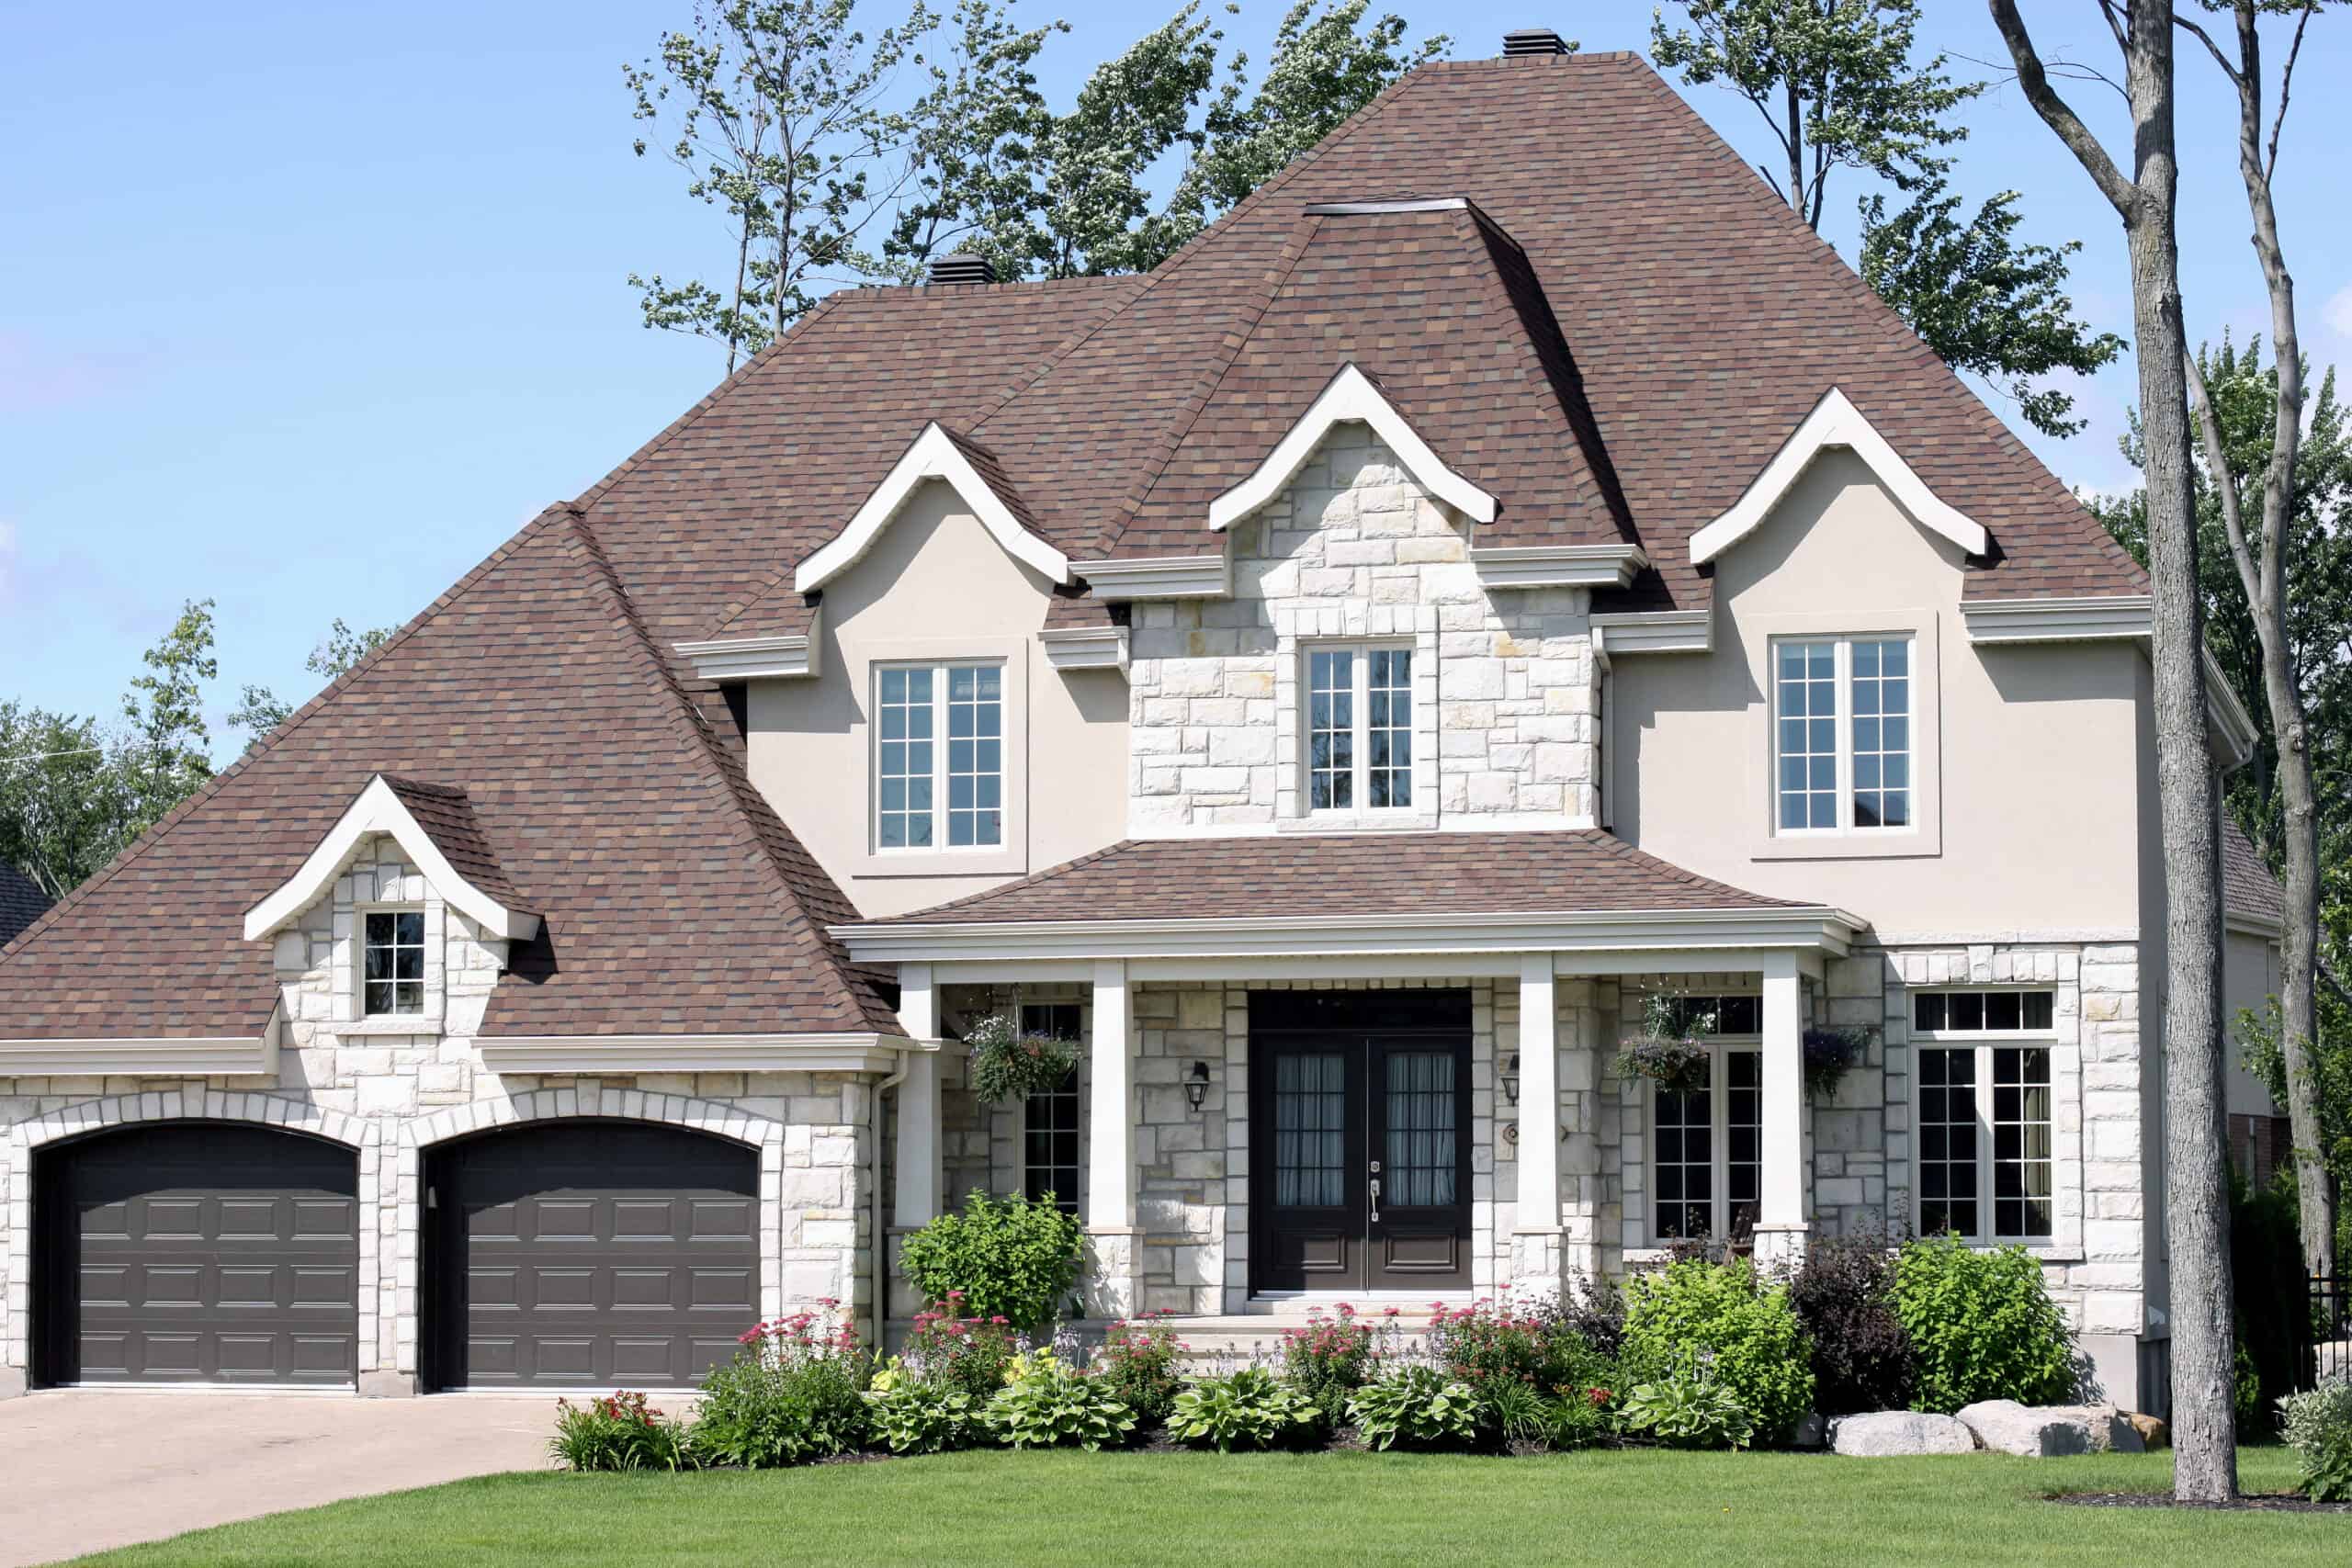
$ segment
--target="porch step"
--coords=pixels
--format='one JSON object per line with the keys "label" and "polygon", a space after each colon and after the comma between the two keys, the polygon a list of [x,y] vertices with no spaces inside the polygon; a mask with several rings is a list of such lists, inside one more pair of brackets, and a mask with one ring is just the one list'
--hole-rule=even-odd
{"label": "porch step", "polygon": [[[1186,1349],[1184,1359],[1188,1371],[1209,1372],[1257,1359],[1272,1360],[1279,1355],[1286,1332],[1307,1326],[1311,1320],[1306,1308],[1292,1308],[1286,1303],[1277,1308],[1235,1314],[1182,1315],[1160,1319],[1173,1328]],[[1425,1340],[1431,1314],[1428,1303],[1400,1306],[1392,1317],[1381,1307],[1360,1308],[1355,1316],[1393,1340],[1399,1348],[1418,1348]],[[1327,1310],[1323,1315],[1327,1322],[1334,1314]]]}

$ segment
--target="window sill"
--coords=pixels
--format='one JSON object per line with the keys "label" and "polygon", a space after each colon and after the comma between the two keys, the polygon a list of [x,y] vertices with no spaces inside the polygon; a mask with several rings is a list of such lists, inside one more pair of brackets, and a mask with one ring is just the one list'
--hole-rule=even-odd
{"label": "window sill", "polygon": [[1278,832],[1305,833],[1408,832],[1434,830],[1440,824],[1437,813],[1406,810],[1371,813],[1316,812],[1304,816],[1278,819],[1275,825]]}
{"label": "window sill", "polygon": [[999,847],[983,849],[941,849],[880,852],[866,851],[852,858],[852,874],[868,877],[931,878],[1014,875],[1026,874],[1029,868],[1025,849]]}
{"label": "window sill", "polygon": [[1817,836],[1768,837],[1749,851],[1751,860],[1782,862],[1938,858],[1941,854],[1940,833],[1926,828],[1902,834],[1845,835],[1825,833]]}
{"label": "window sill", "polygon": [[366,1016],[331,1025],[334,1032],[343,1036],[403,1036],[439,1035],[443,1032],[444,1016],[438,1012],[419,1014],[381,1014]]}

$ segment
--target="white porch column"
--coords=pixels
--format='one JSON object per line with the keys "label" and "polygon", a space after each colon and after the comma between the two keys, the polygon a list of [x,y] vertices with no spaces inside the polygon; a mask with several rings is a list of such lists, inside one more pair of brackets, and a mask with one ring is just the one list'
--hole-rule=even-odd
{"label": "white porch column", "polygon": [[1809,1228],[1804,1207],[1804,1100],[1801,1040],[1801,981],[1794,953],[1766,954],[1761,965],[1760,1125],[1758,1218],[1754,1227],[1757,1259],[1761,1266],[1793,1268],[1803,1259]]}
{"label": "white porch column", "polygon": [[1107,960],[1095,963],[1092,984],[1090,1057],[1089,1186],[1085,1214],[1089,1251],[1085,1306],[1091,1317],[1131,1316],[1140,1305],[1140,1234],[1136,1224],[1136,1116],[1132,1092],[1134,1043],[1129,985],[1125,961]]}
{"label": "white porch column", "polygon": [[1520,1066],[1516,1156],[1518,1187],[1512,1251],[1512,1292],[1526,1300],[1557,1299],[1563,1283],[1563,1251],[1557,1000],[1553,953],[1522,954],[1519,992],[1518,1055]]}
{"label": "white porch column", "polygon": [[[940,1213],[943,1183],[940,1065],[936,1052],[918,1052],[905,1055],[905,1077],[898,1088],[894,1229],[913,1230],[927,1224]],[[909,1037],[918,1041],[937,1040],[939,1033],[938,998],[929,964],[901,964],[899,1020]]]}

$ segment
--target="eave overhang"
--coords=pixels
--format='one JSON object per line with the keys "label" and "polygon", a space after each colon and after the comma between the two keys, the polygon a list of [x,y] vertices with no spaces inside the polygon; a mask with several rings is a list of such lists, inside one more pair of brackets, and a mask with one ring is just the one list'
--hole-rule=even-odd
{"label": "eave overhang", "polygon": [[937,1043],[871,1032],[825,1034],[512,1036],[478,1038],[475,1045],[485,1067],[492,1072],[526,1074],[622,1072],[889,1072],[910,1053],[937,1050]]}
{"label": "eave overhang", "polygon": [[1489,589],[1523,589],[1559,586],[1624,588],[1650,563],[1641,546],[1626,542],[1571,545],[1472,547],[1468,555],[1482,584]]}
{"label": "eave overhang", "polygon": [[1129,627],[1121,626],[1049,628],[1041,633],[1040,640],[1050,666],[1060,671],[1114,669],[1124,671],[1129,667]]}
{"label": "eave overhang", "polygon": [[699,678],[720,682],[768,678],[789,679],[821,674],[820,644],[821,608],[813,612],[808,632],[674,643],[673,649],[691,665]]}
{"label": "eave overhang", "polygon": [[282,1009],[275,1010],[261,1032],[254,1036],[50,1038],[0,1039],[0,1079],[31,1077],[82,1077],[109,1075],[168,1077],[266,1077],[277,1074],[284,1031]]}

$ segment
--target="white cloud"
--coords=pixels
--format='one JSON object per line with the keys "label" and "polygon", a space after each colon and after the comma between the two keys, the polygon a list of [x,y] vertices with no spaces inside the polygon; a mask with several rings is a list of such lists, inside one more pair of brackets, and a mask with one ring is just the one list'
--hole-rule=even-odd
{"label": "white cloud", "polygon": [[2352,284],[2348,284],[2328,298],[2322,309],[2323,320],[2329,328],[2340,337],[2352,341]]}

